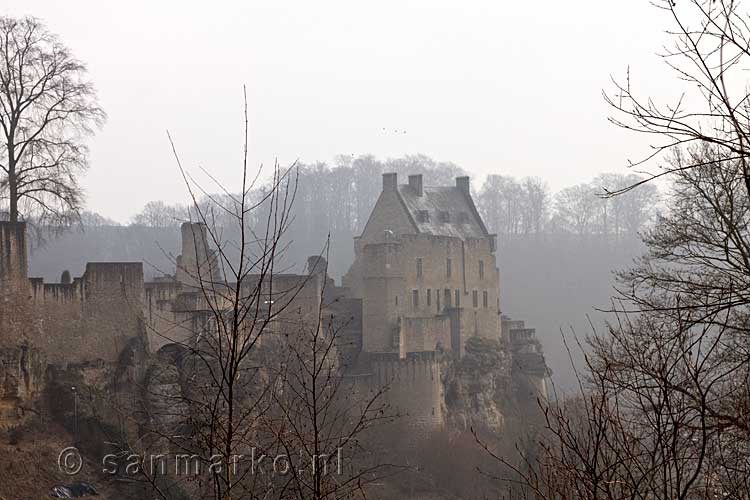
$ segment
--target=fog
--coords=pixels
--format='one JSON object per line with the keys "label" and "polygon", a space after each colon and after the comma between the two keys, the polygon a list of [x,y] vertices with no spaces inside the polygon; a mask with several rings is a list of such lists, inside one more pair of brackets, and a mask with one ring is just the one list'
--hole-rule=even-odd
{"label": "fog", "polygon": [[733,0],[652,0],[500,2],[429,0],[337,1],[95,1],[9,0],[0,7],[0,406],[0,499],[40,497],[286,499],[406,498],[416,500],[523,499],[750,498],[750,391],[750,239],[750,85],[750,12]]}
{"label": "fog", "polygon": [[420,153],[456,163],[479,180],[488,174],[542,176],[555,190],[592,177],[600,172],[625,168],[626,160],[648,151],[648,142],[606,124],[609,111],[600,94],[603,89],[611,90],[610,76],[624,77],[630,64],[633,84],[646,93],[671,96],[670,76],[657,56],[669,18],[649,6],[648,0],[600,2],[589,0],[568,4],[547,0],[536,2],[503,2],[388,1],[373,3],[284,1],[280,2],[148,2],[139,0],[121,3],[9,0],[0,9],[3,14],[39,16],[86,64],[110,120],[91,144],[91,169],[83,180],[88,196],[88,208],[121,222],[151,199],[186,202],[165,132],[169,129],[188,168],[202,166],[227,183],[241,160],[243,85],[247,85],[251,164],[332,161],[336,155],[374,154],[382,159]]}

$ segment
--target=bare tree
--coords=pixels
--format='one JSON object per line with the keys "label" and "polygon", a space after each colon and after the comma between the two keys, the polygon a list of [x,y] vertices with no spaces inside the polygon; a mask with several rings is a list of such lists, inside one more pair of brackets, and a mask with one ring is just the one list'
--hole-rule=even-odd
{"label": "bare tree", "polygon": [[0,155],[0,200],[8,206],[10,221],[16,221],[20,218],[35,219],[44,224],[63,225],[76,217],[82,205],[82,191],[77,181],[78,175],[88,166],[88,151],[83,139],[104,122],[105,114],[98,104],[93,86],[86,78],[86,69],[54,35],[37,19],[30,17],[20,18],[0,17],[0,129],[2,129],[3,149]]}
{"label": "bare tree", "polygon": [[593,188],[587,184],[583,183],[572,187],[566,188],[557,193],[555,197],[556,224],[562,229],[580,236],[591,234],[596,212],[598,201]]}
{"label": "bare tree", "polygon": [[[361,436],[384,416],[379,392],[357,398],[337,363],[336,330],[324,314],[325,272],[291,276],[282,265],[298,181],[296,168],[274,168],[272,178],[262,190],[248,174],[246,141],[240,193],[235,194],[216,183],[220,195],[212,195],[189,175],[174,152],[192,198],[191,218],[194,255],[184,255],[176,262],[185,290],[180,307],[189,315],[165,313],[149,333],[166,346],[159,352],[172,358],[172,366],[154,368],[144,387],[146,405],[132,415],[140,429],[140,441],[151,451],[185,457],[186,472],[197,471],[187,482],[177,474],[141,467],[137,470],[149,493],[168,500],[184,494],[224,500],[272,498],[329,499],[349,497],[374,478],[379,465],[352,467],[363,450]],[[138,447],[128,442],[121,451],[126,456]],[[181,388],[171,392],[160,389],[165,386]],[[247,112],[245,107],[245,132],[247,141]],[[165,377],[173,382],[165,384],[158,381]]]}
{"label": "bare tree", "polygon": [[645,168],[656,162],[662,169],[651,170],[647,177],[625,188],[610,190],[610,194],[616,194],[640,184],[687,169],[701,166],[701,162],[664,166],[659,163],[665,153],[671,153],[673,149],[707,143],[718,149],[722,161],[733,162],[742,174],[746,191],[750,191],[750,166],[747,159],[750,142],[750,104],[746,78],[750,53],[750,26],[744,4],[733,0],[689,0],[678,2],[671,0],[660,0],[652,3],[666,14],[671,26],[668,32],[672,42],[664,48],[661,55],[681,83],[681,96],[672,103],[661,103],[651,97],[640,97],[632,85],[630,67],[625,81],[615,82],[615,90],[603,96],[616,112],[609,121],[623,128],[645,134],[659,141],[646,156],[632,163],[634,167]]}
{"label": "bare tree", "polygon": [[162,201],[152,201],[147,203],[139,213],[133,216],[132,223],[135,225],[150,227],[171,227],[176,226],[189,219],[186,207],[175,205],[168,205]]}
{"label": "bare tree", "polygon": [[[385,387],[363,392],[355,385],[354,380],[346,377],[338,351],[343,348],[346,341],[340,334],[347,320],[327,313],[325,305],[326,290],[324,285],[320,290],[321,305],[316,319],[300,315],[289,322],[296,326],[292,335],[285,335],[277,345],[279,355],[274,357],[280,360],[278,376],[281,390],[273,392],[274,409],[265,415],[265,430],[269,436],[269,447],[276,456],[296,457],[288,474],[278,477],[271,497],[282,499],[315,500],[366,497],[365,486],[395,471],[396,467],[385,464],[383,458],[368,448],[368,438],[378,425],[393,420],[382,398]],[[327,268],[310,270],[322,279],[327,275]]]}
{"label": "bare tree", "polygon": [[523,223],[524,233],[531,233],[538,234],[542,232],[548,218],[549,204],[549,190],[545,182],[541,179],[537,177],[527,177],[522,181],[523,195]]}
{"label": "bare tree", "polygon": [[[605,333],[589,338],[590,354],[581,379],[579,399],[563,401],[548,411],[547,435],[540,441],[542,460],[519,464],[498,456],[499,460],[514,470],[531,498],[639,499],[750,498],[750,431],[749,406],[750,354],[747,341],[750,325],[748,228],[750,189],[747,161],[748,97],[743,72],[747,67],[750,27],[738,2],[692,0],[657,3],[672,18],[674,46],[664,58],[696,94],[684,96],[675,106],[660,106],[650,99],[639,101],[627,82],[608,101],[624,115],[614,121],[618,125],[645,133],[662,142],[639,165],[662,159],[661,172],[607,191],[609,196],[619,196],[663,175],[672,181],[667,210],[643,236],[647,251],[631,268],[618,273],[612,320]],[[585,408],[581,418],[575,418],[577,406]]]}

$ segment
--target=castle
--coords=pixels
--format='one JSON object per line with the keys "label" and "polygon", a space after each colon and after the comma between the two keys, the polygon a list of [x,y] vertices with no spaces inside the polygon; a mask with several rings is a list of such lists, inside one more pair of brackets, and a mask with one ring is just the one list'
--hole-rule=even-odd
{"label": "castle", "polygon": [[[425,187],[421,175],[409,176],[407,184],[399,184],[395,173],[384,174],[382,192],[360,237],[355,238],[355,260],[338,287],[326,274],[326,261],[318,256],[309,258],[306,274],[274,274],[273,290],[299,290],[291,300],[297,310],[309,315],[323,308],[331,317],[339,319],[343,340],[338,353],[357,390],[374,390],[388,386],[385,396],[410,427],[427,432],[446,427],[446,363],[461,359],[471,338],[494,340],[506,347],[514,365],[509,376],[523,377],[531,391],[530,399],[547,397],[545,379],[548,373],[535,331],[500,314],[500,275],[496,262],[496,236],[488,232],[471,198],[469,177],[456,177],[455,186]],[[120,362],[136,346],[153,355],[169,349],[171,344],[189,342],[206,324],[207,308],[194,277],[215,272],[205,226],[188,222],[182,225],[182,248],[173,274],[145,281],[142,263],[88,263],[82,276],[59,283],[44,283],[42,279],[29,278],[24,223],[0,222],[0,425],[21,418],[23,403],[37,397],[46,371],[34,361],[42,358],[44,366],[87,366],[101,366]]]}

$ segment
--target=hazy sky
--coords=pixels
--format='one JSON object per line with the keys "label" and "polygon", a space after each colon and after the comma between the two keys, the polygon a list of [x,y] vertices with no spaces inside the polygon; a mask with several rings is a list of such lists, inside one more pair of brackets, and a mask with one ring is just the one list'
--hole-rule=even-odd
{"label": "hazy sky", "polygon": [[579,182],[605,170],[624,170],[625,161],[646,151],[645,138],[632,136],[609,125],[601,90],[611,89],[610,76],[623,76],[629,64],[634,84],[650,94],[666,95],[675,83],[656,55],[663,43],[667,19],[646,0],[495,1],[249,1],[178,2],[129,0],[124,2],[39,0],[5,0],[0,14],[40,16],[87,65],[109,119],[104,129],[91,141],[92,166],[84,181],[90,209],[124,222],[148,200],[186,201],[165,131],[170,129],[186,167],[203,166],[225,182],[237,179],[242,147],[242,84],[247,84],[252,163],[331,161],[337,154],[372,154],[384,158],[420,153],[459,164],[475,176],[477,184],[487,173],[542,176],[555,189]]}

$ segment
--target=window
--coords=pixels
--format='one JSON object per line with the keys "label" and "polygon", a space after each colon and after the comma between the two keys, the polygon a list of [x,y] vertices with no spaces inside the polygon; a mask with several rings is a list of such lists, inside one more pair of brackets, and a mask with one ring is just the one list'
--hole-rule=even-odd
{"label": "window", "polygon": [[428,307],[431,306],[431,289],[428,288],[426,292],[426,304]]}
{"label": "window", "polygon": [[483,307],[486,308],[488,307],[488,293],[487,291],[483,291]]}
{"label": "window", "polygon": [[446,261],[446,274],[447,278],[451,278],[452,272],[452,260],[449,258],[447,258]]}
{"label": "window", "polygon": [[448,211],[440,211],[439,214],[439,221],[443,223],[447,223],[450,222],[450,216]]}
{"label": "window", "polygon": [[429,222],[429,212],[426,210],[418,210],[417,213],[417,221],[421,223],[425,223]]}
{"label": "window", "polygon": [[422,277],[423,265],[423,263],[422,258],[417,258],[416,261],[416,269],[417,277],[420,278]]}
{"label": "window", "polygon": [[463,224],[467,224],[469,222],[469,218],[467,213],[465,212],[459,212],[457,218],[459,223]]}
{"label": "window", "polygon": [[396,295],[395,298],[395,305],[398,306],[398,295]]}
{"label": "window", "polygon": [[457,288],[455,291],[455,307],[457,308],[461,307],[460,302],[460,292]]}
{"label": "window", "polygon": [[478,270],[479,278],[480,280],[484,279],[484,262],[483,260],[479,260],[478,266]]}
{"label": "window", "polygon": [[444,303],[446,308],[450,308],[451,306],[451,293],[450,289],[445,289],[444,292]]}
{"label": "window", "polygon": [[478,292],[477,290],[473,290],[472,293],[472,304],[474,308],[477,308],[478,306]]}
{"label": "window", "polygon": [[416,309],[419,307],[419,291],[417,290],[412,290],[412,296],[413,308]]}

